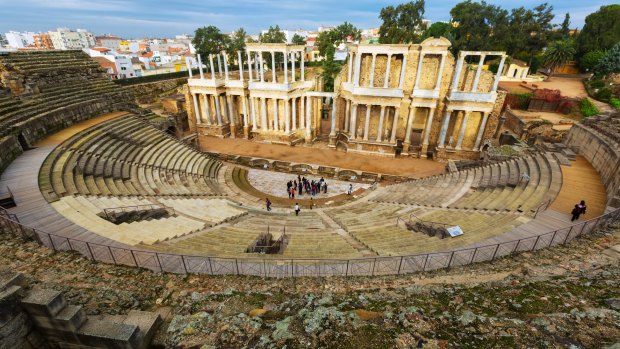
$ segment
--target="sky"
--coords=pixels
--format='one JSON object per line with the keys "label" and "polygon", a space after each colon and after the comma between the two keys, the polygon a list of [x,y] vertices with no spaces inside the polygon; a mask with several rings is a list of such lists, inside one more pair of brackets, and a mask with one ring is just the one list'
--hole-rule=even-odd
{"label": "sky", "polygon": [[[354,0],[180,0],[136,0],[0,0],[0,32],[17,31],[46,31],[61,27],[86,29],[97,35],[112,33],[128,39],[144,37],[172,37],[178,34],[192,34],[197,27],[215,25],[226,33],[242,27],[250,34],[256,34],[272,25],[278,25],[283,29],[299,29],[314,30],[318,27],[336,25],[347,21],[362,29],[377,27],[381,24],[378,15],[382,7],[396,5],[406,1]],[[556,16],[554,22],[561,23],[566,12],[571,14],[571,28],[581,28],[587,15],[597,10],[600,6],[613,3],[613,1],[581,0],[546,0],[554,9]],[[425,18],[435,21],[449,21],[449,11],[459,0],[427,0]],[[545,0],[496,1],[490,0],[486,2],[509,9],[515,6],[534,7]]]}

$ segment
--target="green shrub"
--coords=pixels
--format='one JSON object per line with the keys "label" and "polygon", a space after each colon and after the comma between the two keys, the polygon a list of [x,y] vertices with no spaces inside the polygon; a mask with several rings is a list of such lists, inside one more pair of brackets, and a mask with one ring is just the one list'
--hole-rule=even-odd
{"label": "green shrub", "polygon": [[580,106],[580,110],[582,114],[586,117],[590,117],[599,114],[599,111],[597,107],[586,97],[581,100]]}
{"label": "green shrub", "polygon": [[595,80],[591,80],[589,83],[589,84],[591,87],[592,88],[599,89],[604,87],[605,86],[605,82],[603,80],[597,79]]}
{"label": "green shrub", "polygon": [[620,100],[614,97],[612,97],[609,99],[609,103],[616,109],[620,109]]}
{"label": "green shrub", "polygon": [[606,87],[601,89],[596,93],[595,97],[597,100],[606,101],[607,101],[612,97],[612,93],[611,89]]}

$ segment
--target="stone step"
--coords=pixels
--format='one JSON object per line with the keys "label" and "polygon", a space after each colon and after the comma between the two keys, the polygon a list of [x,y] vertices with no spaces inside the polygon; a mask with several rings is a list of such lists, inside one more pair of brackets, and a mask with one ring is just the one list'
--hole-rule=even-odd
{"label": "stone step", "polygon": [[105,348],[134,349],[140,349],[143,345],[143,339],[142,334],[137,325],[103,321],[89,319],[76,333],[76,337],[82,345]]}
{"label": "stone step", "polygon": [[54,317],[67,306],[66,300],[63,294],[59,291],[48,289],[35,289],[29,292],[27,297],[22,300],[22,304],[27,311],[29,313],[34,316],[41,316]]}

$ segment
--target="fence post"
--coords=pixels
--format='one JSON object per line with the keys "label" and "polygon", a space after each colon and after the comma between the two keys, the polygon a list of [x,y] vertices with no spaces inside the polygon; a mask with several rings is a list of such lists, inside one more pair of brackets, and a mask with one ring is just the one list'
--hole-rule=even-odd
{"label": "fence post", "polygon": [[532,248],[532,251],[536,250],[536,247],[537,245],[541,235],[538,235],[534,244]]}
{"label": "fence post", "polygon": [[495,259],[497,252],[499,248],[500,244],[499,243],[497,244],[492,257],[491,261]]}
{"label": "fence post", "polygon": [[291,259],[291,277],[295,276],[294,275],[294,261],[295,260]]}
{"label": "fence post", "polygon": [[468,265],[473,263],[474,260],[477,252],[478,250],[477,246],[474,250],[474,254],[473,252],[472,257],[468,264]]}
{"label": "fence post", "polygon": [[571,226],[562,244],[565,244],[567,242],[568,238],[572,232],[574,227],[574,226],[575,225]]}
{"label": "fence post", "polygon": [[211,261],[211,258],[209,257],[207,257],[207,260],[209,264],[209,267],[211,275],[215,275],[213,273],[213,269]]}
{"label": "fence post", "polygon": [[401,270],[402,263],[404,258],[404,256],[401,256],[398,269],[397,275],[399,275]]}
{"label": "fence post", "polygon": [[451,253],[447,268],[450,268],[451,263],[453,259],[455,252],[456,251],[452,251],[452,253]]}
{"label": "fence post", "polygon": [[555,230],[553,234],[552,239],[551,239],[549,244],[548,247],[551,247],[552,246],[558,231],[559,230]]}
{"label": "fence post", "polygon": [[131,250],[129,250],[134,262],[136,265],[136,267],[140,267],[139,266],[137,262],[137,260],[134,254],[133,250],[129,249]]}
{"label": "fence post", "polygon": [[95,261],[95,259],[94,255],[90,246],[90,243],[86,242],[86,245],[91,257],[91,260],[94,261]]}
{"label": "fence post", "polygon": [[155,256],[159,266],[160,270],[160,272],[164,273],[163,272],[163,268],[161,262],[159,258],[159,256],[157,252],[155,252]]}
{"label": "fence post", "polygon": [[52,238],[51,239],[51,235],[48,233],[47,232],[48,238],[52,246],[53,251],[56,251],[56,248]]}
{"label": "fence post", "polygon": [[349,265],[350,261],[348,258],[347,261],[345,273],[345,277],[348,277]]}
{"label": "fence post", "polygon": [[188,274],[188,272],[185,260],[184,255],[181,255],[181,258],[185,273],[186,274]]}
{"label": "fence post", "polygon": [[66,238],[67,243],[70,249],[70,251],[74,251],[73,247],[72,246],[69,238]]}
{"label": "fence post", "polygon": [[429,260],[430,254],[427,254],[426,256],[425,263],[424,263],[422,271],[425,271],[428,260]]}
{"label": "fence post", "polygon": [[113,261],[114,265],[118,265],[117,264],[116,260],[110,246],[107,246],[111,257]]}
{"label": "fence post", "polygon": [[376,263],[377,258],[374,258],[373,262],[373,266],[371,276],[375,276],[374,275]]}
{"label": "fence post", "polygon": [[235,258],[235,262],[236,272],[237,275],[240,275],[239,272],[238,260],[239,259]]}

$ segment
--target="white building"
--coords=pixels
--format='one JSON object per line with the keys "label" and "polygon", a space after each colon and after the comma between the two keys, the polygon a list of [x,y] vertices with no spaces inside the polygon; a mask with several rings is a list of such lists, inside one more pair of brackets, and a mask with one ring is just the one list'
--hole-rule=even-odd
{"label": "white building", "polygon": [[34,44],[34,35],[37,35],[37,33],[31,32],[21,32],[11,31],[4,34],[8,43],[8,47],[17,49],[20,48],[24,48]]}
{"label": "white building", "polygon": [[49,33],[53,44],[56,49],[67,50],[71,50],[87,48],[95,46],[95,39],[93,35],[89,32],[83,29],[77,29],[76,31],[72,31],[67,28],[59,28],[55,31],[50,31]]}

